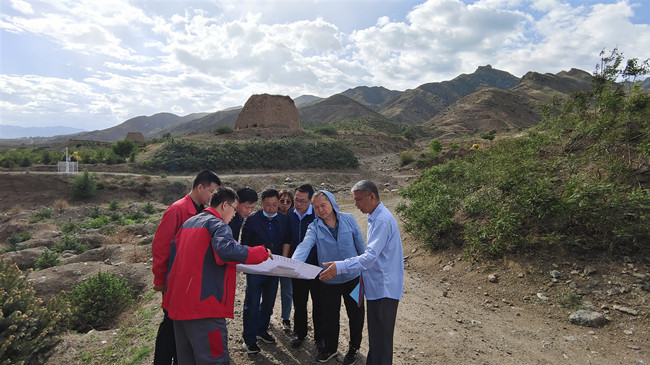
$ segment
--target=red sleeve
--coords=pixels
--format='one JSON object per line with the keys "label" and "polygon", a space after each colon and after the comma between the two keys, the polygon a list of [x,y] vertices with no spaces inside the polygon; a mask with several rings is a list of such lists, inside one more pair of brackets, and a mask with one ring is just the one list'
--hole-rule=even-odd
{"label": "red sleeve", "polygon": [[152,247],[153,262],[152,271],[154,275],[154,285],[165,285],[168,271],[169,256],[171,247],[171,243],[177,231],[182,224],[182,215],[181,211],[182,207],[170,207],[163,215],[160,224],[157,229],[153,240]]}
{"label": "red sleeve", "polygon": [[259,246],[249,247],[248,254],[248,256],[244,264],[258,264],[268,259],[268,254],[266,249],[264,245]]}

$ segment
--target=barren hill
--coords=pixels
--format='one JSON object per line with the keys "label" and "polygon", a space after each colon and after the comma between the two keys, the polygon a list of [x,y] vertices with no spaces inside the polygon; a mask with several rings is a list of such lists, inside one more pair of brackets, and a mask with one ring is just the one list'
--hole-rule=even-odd
{"label": "barren hill", "polygon": [[322,123],[339,121],[346,119],[371,116],[381,119],[387,119],[380,114],[372,110],[358,102],[340,94],[337,94],[315,104],[310,106],[304,107],[299,109],[300,120],[304,123]]}
{"label": "barren hill", "polygon": [[495,87],[502,89],[507,89],[516,85],[520,79],[506,72],[494,69],[490,65],[479,67],[473,74],[462,74],[450,81],[423,84],[415,89],[405,91],[397,98],[380,110],[381,114],[395,121],[410,124],[421,124],[429,120],[445,108],[461,98],[472,93],[486,88]]}
{"label": "barren hill", "polygon": [[387,103],[398,97],[401,93],[400,91],[392,90],[379,86],[372,87],[360,86],[345,91],[339,94],[350,98],[362,104],[372,110],[378,111]]}
{"label": "barren hill", "polygon": [[490,88],[473,93],[461,99],[445,110],[428,121],[424,125],[432,130],[437,137],[457,137],[466,133],[485,132],[493,130],[501,131],[508,130],[517,130],[530,127],[538,123],[540,119],[540,115],[531,100],[523,94],[495,88]]}
{"label": "barren hill", "polygon": [[169,113],[160,113],[150,116],[139,116],[128,120],[116,126],[101,130],[79,133],[60,137],[64,139],[91,140],[105,142],[112,142],[118,140],[124,139],[128,132],[140,132],[148,139],[158,136],[157,132],[177,124],[203,117],[207,113],[195,113],[182,117]]}
{"label": "barren hill", "polygon": [[572,68],[569,72],[563,71],[554,75],[549,73],[543,74],[535,72],[529,72],[524,75],[521,80],[516,86],[512,88],[512,91],[524,93],[539,103],[546,103],[550,102],[553,96],[558,96],[565,97],[574,92],[579,91],[587,91],[591,89],[592,77],[588,72]]}

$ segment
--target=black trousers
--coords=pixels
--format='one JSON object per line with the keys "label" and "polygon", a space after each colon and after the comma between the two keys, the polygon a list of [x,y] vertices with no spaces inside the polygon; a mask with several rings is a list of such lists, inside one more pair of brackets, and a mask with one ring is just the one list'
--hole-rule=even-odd
{"label": "black trousers", "polygon": [[292,279],[293,293],[294,317],[294,332],[297,337],[304,338],[307,336],[308,328],[308,314],[307,307],[309,294],[311,294],[312,302],[312,319],[314,331],[314,339],[317,344],[321,343],[324,337],[322,327],[322,315],[320,295],[321,281],[317,278],[312,280],[296,279]]}
{"label": "black trousers", "polygon": [[392,364],[393,350],[393,337],[399,300],[387,298],[383,298],[378,300],[367,300],[368,314],[369,351],[367,357],[366,365],[388,365]]}
{"label": "black trousers", "polygon": [[327,284],[323,283],[321,287],[321,300],[322,316],[325,339],[325,350],[332,352],[337,351],[340,326],[340,320],[341,298],[343,299],[348,317],[350,334],[349,346],[358,349],[361,344],[365,312],[363,301],[359,305],[349,294],[359,284],[359,278],[357,278],[342,284]]}
{"label": "black trousers", "polygon": [[163,309],[164,317],[159,327],[156,340],[154,358],[154,365],[178,365],[178,360],[176,351],[174,327],[173,322],[168,316],[168,312]]}

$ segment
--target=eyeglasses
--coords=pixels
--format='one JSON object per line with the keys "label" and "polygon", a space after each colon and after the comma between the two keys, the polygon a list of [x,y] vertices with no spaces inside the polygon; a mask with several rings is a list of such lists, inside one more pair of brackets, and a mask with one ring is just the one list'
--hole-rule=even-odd
{"label": "eyeglasses", "polygon": [[293,202],[290,200],[280,200],[280,203],[285,204],[290,204]]}
{"label": "eyeglasses", "polygon": [[232,207],[235,213],[237,212],[237,208],[231,204],[227,202],[228,205]]}
{"label": "eyeglasses", "polygon": [[295,199],[295,203],[301,203],[299,204],[309,203],[309,200],[297,199]]}

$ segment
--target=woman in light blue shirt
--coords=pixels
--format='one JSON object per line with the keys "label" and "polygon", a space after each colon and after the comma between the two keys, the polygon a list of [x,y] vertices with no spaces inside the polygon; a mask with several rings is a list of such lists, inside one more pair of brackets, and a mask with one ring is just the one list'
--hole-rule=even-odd
{"label": "woman in light blue shirt", "polygon": [[[353,214],[341,213],[332,193],[328,191],[319,191],[313,196],[312,205],[318,217],[309,225],[305,237],[296,250],[291,258],[304,262],[313,246],[317,247],[318,261],[323,268],[323,262],[343,260],[363,254],[365,250],[365,244],[361,230]],[[352,364],[356,359],[362,338],[365,311],[363,301],[358,303],[349,295],[359,284],[360,268],[338,276],[322,285],[320,298],[321,302],[323,327],[325,344],[323,349],[318,350],[317,361],[325,362],[337,355],[338,344],[341,300],[343,298],[349,320],[350,332],[349,348],[344,360],[344,364]]]}

